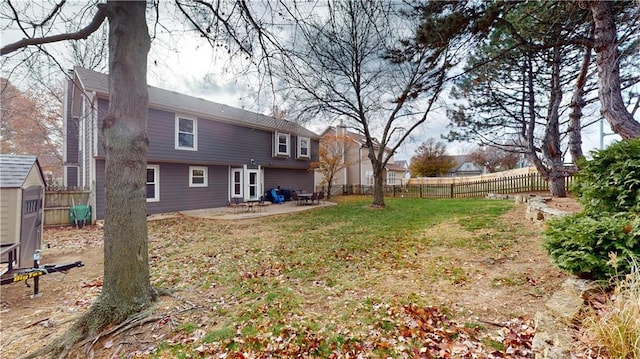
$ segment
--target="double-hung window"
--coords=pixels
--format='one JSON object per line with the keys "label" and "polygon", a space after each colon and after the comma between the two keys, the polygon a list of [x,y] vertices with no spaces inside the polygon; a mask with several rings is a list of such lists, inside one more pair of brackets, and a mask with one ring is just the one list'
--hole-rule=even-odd
{"label": "double-hung window", "polygon": [[146,202],[159,202],[159,165],[147,165],[146,184]]}
{"label": "double-hung window", "polygon": [[197,120],[181,116],[176,116],[175,123],[175,148],[182,150],[190,150],[197,151]]}
{"label": "double-hung window", "polygon": [[236,168],[232,169],[231,179],[232,193],[232,198],[242,198],[243,196],[243,178],[244,170],[240,168]]}
{"label": "double-hung window", "polygon": [[395,185],[396,177],[395,178],[396,173],[392,171],[388,171],[387,174],[387,184],[390,185]]}
{"label": "double-hung window", "polygon": [[289,156],[290,140],[290,134],[286,133],[276,132],[275,135],[275,155],[278,156]]}
{"label": "double-hung window", "polygon": [[309,158],[310,156],[310,138],[306,137],[298,137],[298,145],[297,152],[298,158]]}
{"label": "double-hung window", "polygon": [[189,187],[208,187],[208,167],[199,167],[189,166]]}

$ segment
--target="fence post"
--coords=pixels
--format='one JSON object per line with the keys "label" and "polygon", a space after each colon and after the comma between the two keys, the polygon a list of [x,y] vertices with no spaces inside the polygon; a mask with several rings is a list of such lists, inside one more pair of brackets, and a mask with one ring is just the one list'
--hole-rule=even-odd
{"label": "fence post", "polygon": [[450,185],[450,198],[454,198],[454,185],[452,182]]}

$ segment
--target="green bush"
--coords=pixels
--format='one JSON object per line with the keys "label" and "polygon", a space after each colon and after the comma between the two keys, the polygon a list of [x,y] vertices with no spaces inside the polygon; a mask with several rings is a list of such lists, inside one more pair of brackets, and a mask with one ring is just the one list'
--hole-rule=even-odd
{"label": "green bush", "polygon": [[592,214],[627,212],[640,213],[640,138],[616,143],[601,151],[592,152],[593,159],[580,163],[581,170],[577,173],[571,190],[577,195],[586,212]]}
{"label": "green bush", "polygon": [[[572,190],[577,196],[583,206],[583,212],[569,216],[549,221],[544,234],[544,245],[550,255],[552,262],[562,269],[582,277],[594,279],[609,279],[616,274],[621,275],[629,273],[630,267],[624,264],[640,258],[640,138],[617,143],[604,150],[593,153],[593,160],[581,162],[582,169],[576,176]],[[611,253],[615,253],[620,260],[619,266],[616,272],[609,260]]]}
{"label": "green bush", "polygon": [[[608,279],[618,274],[630,272],[630,265],[632,258],[637,258],[640,253],[640,217],[626,214],[619,214],[595,218],[582,213],[549,220],[547,227],[544,233],[545,237],[544,245],[551,257],[553,263],[559,267],[582,278],[597,279]],[[610,253],[616,253],[618,258],[617,271],[610,263]]]}

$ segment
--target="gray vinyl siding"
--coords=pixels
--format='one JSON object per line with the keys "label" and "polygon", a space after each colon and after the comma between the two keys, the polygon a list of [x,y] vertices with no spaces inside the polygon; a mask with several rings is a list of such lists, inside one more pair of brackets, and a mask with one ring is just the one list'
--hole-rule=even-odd
{"label": "gray vinyl siding", "polygon": [[64,169],[66,172],[66,186],[79,186],[78,171],[78,167],[76,166],[65,166]]}
{"label": "gray vinyl siding", "polygon": [[94,117],[93,104],[86,97],[82,97],[82,112],[80,120],[82,122],[81,126],[82,126],[80,135],[83,136],[82,141],[84,141],[84,147],[81,143],[79,152],[81,164],[80,167],[81,171],[80,172],[79,185],[87,187],[91,186],[91,162],[93,157],[94,141],[94,133],[99,130],[94,127]]}
{"label": "gray vinyl siding", "polygon": [[79,138],[79,124],[77,118],[68,118],[66,125],[66,155],[65,162],[73,165],[78,164]]}
{"label": "gray vinyl siding", "polygon": [[[256,165],[267,167],[306,169],[310,167],[310,159],[295,159],[296,143],[297,137],[292,133],[291,140],[291,156],[287,158],[276,158],[272,156],[273,148],[274,132],[249,128],[208,119],[191,117],[197,120],[197,151],[175,149],[175,122],[176,114],[172,112],[150,108],[148,114],[148,123],[147,128],[149,141],[148,156],[149,161],[162,161],[197,164],[209,164],[238,166],[249,163],[253,158]],[[98,127],[101,127],[108,101],[104,99],[98,99],[99,119]],[[317,160],[319,145],[318,140],[311,140],[311,160]],[[98,157],[104,157],[101,133],[98,148]],[[180,116],[190,117],[187,113]]]}
{"label": "gray vinyl siding", "polygon": [[78,157],[79,159],[79,135],[78,118],[66,118],[66,125],[65,150],[64,169],[66,173],[64,177],[66,181],[65,185],[70,186],[79,186],[78,166],[79,164]]}
{"label": "gray vinyl siding", "polygon": [[[189,164],[155,163],[149,162],[149,165],[158,165],[160,177],[160,202],[147,202],[147,214],[166,213],[184,210],[222,207],[228,204],[229,179],[229,171],[227,166],[208,166],[208,187],[189,187]],[[313,173],[292,169],[264,168],[264,185],[265,191],[279,186],[284,189],[313,191]],[[105,201],[104,182],[104,160],[98,160],[97,164],[96,219],[104,219],[104,205]]]}
{"label": "gray vinyl siding", "polygon": [[[295,133],[291,133],[290,157],[284,158],[273,157],[274,131],[247,127],[224,122],[215,121],[215,118],[197,118],[186,113],[179,113],[180,116],[197,119],[197,151],[181,150],[175,149],[175,112],[150,107],[148,114],[148,123],[147,127],[149,142],[147,161],[148,165],[159,165],[159,202],[147,202],[147,214],[166,213],[184,210],[220,207],[228,205],[229,187],[229,167],[236,168],[251,164],[251,160],[264,169],[264,186],[265,190],[279,186],[283,188],[309,191],[313,190],[313,173],[308,171],[310,164],[318,158],[319,144],[318,139],[311,138],[310,159],[296,159],[297,137]],[[93,154],[96,160],[96,210],[96,219],[104,219],[104,205],[105,201],[104,184],[104,161],[105,153],[100,129],[108,108],[108,100],[104,98],[97,98],[97,127],[92,128],[90,116],[82,116],[89,131],[84,134],[88,153],[84,155],[82,174],[89,176],[89,161]],[[189,187],[189,166],[208,166],[208,188]],[[94,147],[91,129],[98,132],[98,144]],[[98,153],[93,153],[95,147]]]}
{"label": "gray vinyl siding", "polygon": [[[164,163],[156,163],[148,162],[149,165],[159,165],[160,202],[147,202],[147,214],[165,213],[195,209],[221,207],[228,205],[228,166],[208,166],[208,187],[189,187],[189,164]],[[105,160],[98,160],[96,167],[97,175],[96,208],[96,219],[104,219],[105,189]],[[199,166],[195,164],[190,166]]]}
{"label": "gray vinyl siding", "polygon": [[314,178],[312,172],[289,169],[265,168],[264,173],[264,184],[265,192],[271,188],[276,188],[279,186],[284,189],[289,189],[298,191],[303,190],[310,193],[314,188]]}
{"label": "gray vinyl siding", "polygon": [[72,81],[68,81],[67,95],[65,96],[67,112],[65,111],[66,116],[65,121],[65,147],[65,164],[76,165],[78,164],[78,159],[79,141],[78,134],[79,136],[78,119],[73,117],[72,116],[71,105],[73,99],[71,95],[73,85]]}
{"label": "gray vinyl siding", "polygon": [[189,165],[185,164],[163,163],[159,164],[160,184],[160,202],[147,202],[147,214],[172,212],[184,210],[219,207],[227,205],[228,201],[228,168],[223,166],[208,166],[208,187],[189,187]]}

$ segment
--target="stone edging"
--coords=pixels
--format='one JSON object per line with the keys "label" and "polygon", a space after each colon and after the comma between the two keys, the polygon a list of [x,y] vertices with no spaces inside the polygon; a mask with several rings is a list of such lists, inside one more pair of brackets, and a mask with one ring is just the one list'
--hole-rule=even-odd
{"label": "stone edging", "polygon": [[584,305],[584,300],[588,295],[588,293],[599,290],[598,284],[592,281],[574,278],[569,278],[564,282],[559,290],[553,294],[547,302],[543,311],[537,312],[534,318],[534,324],[536,332],[532,341],[532,349],[535,359],[567,359],[572,357],[571,353],[573,338],[570,327],[574,325],[579,320],[578,316]]}
{"label": "stone edging", "polygon": [[518,204],[527,204],[526,218],[533,221],[542,221],[549,218],[563,216],[570,214],[570,212],[560,210],[549,207],[546,203],[552,199],[551,197],[540,197],[533,195],[526,194],[524,195],[520,194],[516,195],[507,195],[492,193],[488,193],[486,197],[488,199],[493,199],[514,200]]}
{"label": "stone edging", "polygon": [[566,211],[550,208],[546,203],[552,199],[549,197],[530,197],[528,200],[527,215],[528,220],[539,220],[539,221],[554,217],[558,217],[565,216],[571,213]]}
{"label": "stone edging", "polygon": [[[584,305],[584,299],[586,294],[599,288],[594,282],[575,278],[569,278],[564,282],[559,290],[553,294],[545,304],[545,308],[535,314],[534,321],[536,332],[532,341],[532,351],[535,359],[570,359],[573,339],[570,327],[575,324],[579,314]],[[567,215],[571,212],[551,208],[546,204],[551,198],[532,195],[519,195],[511,196],[489,193],[486,198],[493,199],[501,199],[514,200],[518,204],[527,204],[526,218],[532,221],[543,221],[550,218]]]}

